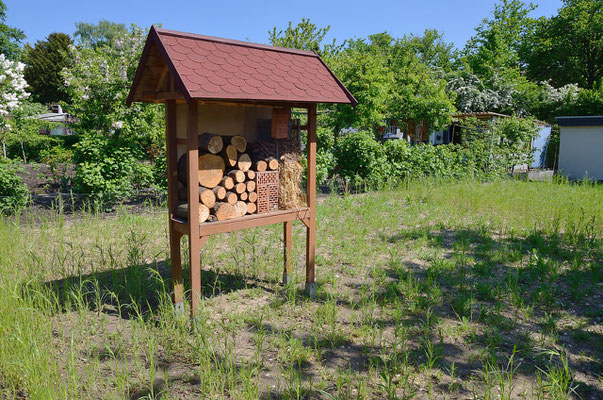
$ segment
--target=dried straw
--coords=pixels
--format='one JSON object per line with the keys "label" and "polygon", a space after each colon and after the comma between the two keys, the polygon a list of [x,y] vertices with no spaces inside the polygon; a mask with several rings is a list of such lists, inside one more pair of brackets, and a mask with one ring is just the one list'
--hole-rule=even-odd
{"label": "dried straw", "polygon": [[280,159],[279,190],[279,209],[288,209],[297,208],[303,205],[301,189],[301,184],[303,169],[300,161],[302,156],[298,153],[288,153],[283,155]]}

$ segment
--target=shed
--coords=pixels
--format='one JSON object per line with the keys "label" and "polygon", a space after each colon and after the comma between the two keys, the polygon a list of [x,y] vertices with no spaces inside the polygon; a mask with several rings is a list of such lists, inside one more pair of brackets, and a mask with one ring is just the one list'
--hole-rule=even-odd
{"label": "shed", "polygon": [[603,180],[603,116],[563,116],[555,118],[560,128],[559,164],[558,169],[560,173],[572,179],[582,179],[586,177],[597,180]]}
{"label": "shed", "polygon": [[[311,296],[315,295],[316,135],[316,103],[358,104],[353,97],[316,53],[162,29],[152,26],[148,35],[127,101],[128,105],[134,102],[165,103],[168,183],[168,203],[171,269],[174,304],[181,307],[184,301],[181,267],[180,239],[184,235],[188,235],[191,291],[191,313],[195,314],[199,308],[201,294],[200,251],[211,235],[242,229],[279,223],[284,225],[284,262],[283,281],[288,282],[292,269],[292,222],[298,219],[306,226],[306,292]],[[200,134],[207,132],[218,136],[227,143],[235,135],[244,137],[247,143],[260,143],[262,139],[278,149],[280,141],[290,139],[295,133],[295,126],[291,122],[291,107],[307,109],[307,124],[297,125],[298,129],[307,131],[307,171],[306,203],[295,208],[271,210],[212,222],[197,223],[201,209],[199,184]],[[187,215],[176,215],[179,208],[179,191],[185,193]],[[178,161],[182,159],[186,177],[183,184],[178,172]]]}

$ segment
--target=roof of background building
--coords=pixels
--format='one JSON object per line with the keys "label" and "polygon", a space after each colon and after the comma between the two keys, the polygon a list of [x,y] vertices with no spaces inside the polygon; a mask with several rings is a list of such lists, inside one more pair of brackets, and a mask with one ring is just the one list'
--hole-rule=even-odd
{"label": "roof of background building", "polygon": [[603,116],[563,116],[555,118],[559,126],[603,126]]}

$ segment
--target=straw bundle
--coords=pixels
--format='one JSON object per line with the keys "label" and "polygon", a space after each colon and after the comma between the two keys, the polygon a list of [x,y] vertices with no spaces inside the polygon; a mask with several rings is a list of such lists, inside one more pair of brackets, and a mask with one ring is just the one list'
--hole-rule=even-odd
{"label": "straw bundle", "polygon": [[280,159],[279,192],[279,209],[286,209],[297,208],[303,205],[301,189],[300,187],[302,178],[303,168],[300,162],[301,158],[300,154],[296,153],[288,153],[283,155]]}

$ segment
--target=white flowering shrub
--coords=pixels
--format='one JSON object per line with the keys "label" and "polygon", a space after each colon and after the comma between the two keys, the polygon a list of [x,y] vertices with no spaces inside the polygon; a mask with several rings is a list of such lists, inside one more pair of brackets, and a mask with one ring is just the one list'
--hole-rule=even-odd
{"label": "white flowering shrub", "polygon": [[13,110],[20,106],[21,101],[29,97],[29,93],[25,89],[27,84],[23,76],[23,73],[25,65],[23,63],[12,61],[7,59],[4,54],[0,54],[0,117],[6,117]]}
{"label": "white flowering shrub", "polygon": [[6,134],[10,131],[11,126],[7,117],[14,110],[18,108],[23,100],[29,97],[29,93],[25,89],[27,84],[23,76],[24,64],[19,62],[12,61],[7,59],[4,54],[0,54],[0,134],[2,142],[2,147],[3,155],[6,159],[6,143],[5,145]]}
{"label": "white flowering shrub", "polygon": [[146,35],[143,29],[133,24],[128,31],[117,37],[111,45],[106,44],[95,47],[80,45],[71,47],[75,61],[74,66],[62,72],[67,90],[72,99],[71,113],[77,117],[80,132],[99,133],[108,136],[119,134],[137,142],[143,141],[145,145],[161,141],[164,130],[164,116],[162,106],[150,104],[133,104],[131,108],[126,107],[126,101],[144,44]]}
{"label": "white flowering shrub", "polygon": [[477,76],[467,72],[461,71],[453,73],[449,76],[446,88],[447,92],[454,92],[456,96],[456,105],[458,110],[462,112],[473,112],[500,111],[508,107],[512,106],[515,89],[512,85],[506,83],[496,73],[490,80],[487,85]]}

